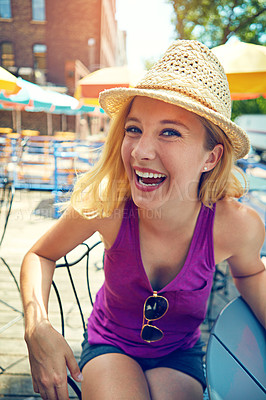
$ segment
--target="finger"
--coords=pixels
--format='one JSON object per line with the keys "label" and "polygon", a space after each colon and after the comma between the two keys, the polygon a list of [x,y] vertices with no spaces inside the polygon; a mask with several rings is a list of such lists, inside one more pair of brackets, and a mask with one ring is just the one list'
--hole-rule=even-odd
{"label": "finger", "polygon": [[45,390],[40,389],[39,392],[40,395],[43,400],[48,400],[48,396],[46,394]]}
{"label": "finger", "polygon": [[65,400],[69,399],[68,387],[67,382],[66,383],[60,386],[56,386],[56,390],[57,398],[59,400]]}
{"label": "finger", "polygon": [[[43,400],[58,400],[55,388],[46,389],[48,388],[44,388],[40,389],[40,392],[39,392]],[[68,397],[67,398],[68,400]]]}
{"label": "finger", "polygon": [[83,379],[83,377],[78,365],[78,364],[74,356],[72,351],[70,350],[69,354],[67,354],[66,359],[66,363],[70,373],[74,380],[78,381],[76,382],[81,382]]}
{"label": "finger", "polygon": [[67,376],[66,370],[65,370],[63,375],[56,375],[54,378],[54,386],[55,392],[57,396],[56,398],[59,400],[65,400],[69,399],[68,389]]}
{"label": "finger", "polygon": [[32,378],[33,388],[33,389],[35,393],[39,393],[39,390],[38,385],[34,378]]}

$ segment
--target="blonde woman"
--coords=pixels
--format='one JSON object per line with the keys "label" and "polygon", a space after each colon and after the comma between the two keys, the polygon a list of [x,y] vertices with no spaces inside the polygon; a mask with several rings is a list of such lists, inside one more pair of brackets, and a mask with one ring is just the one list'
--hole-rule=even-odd
{"label": "blonde woman", "polygon": [[[203,354],[199,327],[204,319],[216,264],[227,259],[237,288],[262,324],[266,326],[265,309],[265,268],[259,256],[264,239],[264,226],[257,214],[237,201],[245,193],[234,173],[234,162],[249,152],[249,141],[244,131],[230,121],[230,95],[224,71],[216,58],[208,48],[196,41],[176,41],[135,88],[119,88],[107,90],[100,95],[101,106],[112,117],[112,124],[101,159],[94,168],[78,180],[71,199],[71,204],[52,229],[39,240],[25,256],[21,272],[21,288],[25,314],[25,338],[28,346],[34,389],[45,399],[67,399],[66,365],[76,381],[82,381],[82,398],[97,400],[202,399],[206,387],[202,363]],[[48,298],[56,260],[97,231],[101,234],[105,248],[105,281],[98,293],[88,325],[79,366],[64,338],[50,324],[47,309]]]}

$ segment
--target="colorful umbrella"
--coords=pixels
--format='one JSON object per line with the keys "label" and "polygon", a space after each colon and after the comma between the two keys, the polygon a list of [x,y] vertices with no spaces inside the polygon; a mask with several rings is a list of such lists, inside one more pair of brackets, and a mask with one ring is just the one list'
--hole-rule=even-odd
{"label": "colorful umbrella", "polygon": [[96,71],[86,76],[79,81],[76,89],[75,96],[78,99],[85,105],[99,105],[98,101],[99,93],[106,89],[117,87],[129,87],[135,85],[140,79],[144,75],[145,71],[144,70],[138,71],[130,69],[128,66],[124,66],[120,67],[113,67],[103,68]]}
{"label": "colorful umbrella", "polygon": [[266,46],[262,46],[248,43],[244,43],[236,39],[227,42],[226,44],[213,48],[212,50],[223,66],[227,77],[231,94],[232,100],[237,100],[255,98],[261,96],[266,97]]}
{"label": "colorful umbrella", "polygon": [[27,81],[18,77],[17,81],[21,88],[19,93],[8,96],[4,93],[0,91],[0,109],[12,110],[16,110],[16,128],[19,133],[21,129],[20,122],[20,111],[23,110],[31,112],[47,112],[47,120],[49,120],[49,133],[51,133],[51,113],[56,114],[74,115],[94,112],[96,108],[98,109],[99,107],[83,105],[75,98],[49,89],[47,90],[33,83]]}
{"label": "colorful umbrella", "polygon": [[22,108],[27,111],[31,111],[36,112],[44,111],[61,114],[76,113],[75,111],[79,106],[78,100],[71,96],[59,93],[52,90],[46,90],[39,86],[33,83],[27,81],[21,78],[18,78],[18,82],[21,87],[21,89],[19,93],[15,95],[6,96],[2,93],[0,93],[0,100],[2,104],[9,108],[13,106],[14,109]]}
{"label": "colorful umbrella", "polygon": [[25,80],[21,78],[18,78],[19,85],[21,86],[20,92],[14,95],[6,96],[2,93],[0,93],[0,99],[2,104],[11,104],[16,110],[19,105],[23,105],[23,109],[28,109],[30,110],[36,108],[36,111],[50,110],[52,103],[49,98],[41,87]]}
{"label": "colorful umbrella", "polygon": [[21,89],[18,83],[18,78],[17,78],[12,74],[8,71],[1,67],[0,68],[0,92],[4,91],[4,92],[6,95],[18,93],[20,90]]}

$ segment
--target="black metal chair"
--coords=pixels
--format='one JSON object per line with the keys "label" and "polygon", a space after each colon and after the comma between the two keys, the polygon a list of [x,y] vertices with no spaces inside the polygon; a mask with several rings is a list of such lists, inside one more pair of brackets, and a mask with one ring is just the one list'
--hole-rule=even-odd
{"label": "black metal chair", "polygon": [[0,234],[1,235],[0,240],[0,246],[1,246],[5,235],[7,226],[11,211],[15,192],[14,186],[12,182],[5,177],[1,177],[0,180],[0,188],[1,192],[0,197],[0,212],[1,224],[2,230]]}
{"label": "black metal chair", "polygon": [[[11,213],[14,196],[15,192],[13,182],[8,180],[5,176],[0,179],[0,225],[1,229],[0,236],[0,252],[3,243],[7,228],[9,219]],[[2,298],[0,298],[0,302],[3,306],[3,310],[7,310],[9,319],[8,322],[4,321],[0,328],[0,334],[2,333],[15,324],[23,318],[23,314],[22,309],[19,309],[6,300],[6,296],[3,290]],[[8,274],[12,281],[12,285],[15,284],[15,289],[18,293],[18,297],[20,298],[20,290],[19,285],[15,276],[11,268],[3,256],[0,253],[0,258],[2,265],[8,272]],[[0,375],[5,371],[7,367],[0,366]],[[7,287],[9,288],[9,283],[8,283]],[[8,278],[7,282],[10,282]]]}
{"label": "black metal chair", "polygon": [[216,265],[211,293],[208,301],[208,305],[206,317],[204,323],[207,327],[209,333],[210,332],[213,324],[215,321],[220,310],[215,310],[215,300],[216,296],[223,300],[225,306],[231,299],[229,295],[229,282],[230,276],[229,267],[227,263],[220,264]]}
{"label": "black metal chair", "polygon": [[[85,243],[80,244],[75,250],[79,255],[73,254],[74,250],[64,256],[63,261],[59,260],[56,266],[55,276],[52,284],[57,302],[59,307],[60,315],[60,327],[62,335],[68,340],[66,329],[66,325],[69,319],[73,318],[68,316],[74,311],[78,311],[81,321],[82,333],[85,333],[86,329],[86,321],[85,319],[88,315],[90,311],[90,307],[88,304],[88,298],[89,298],[91,307],[93,307],[93,299],[94,295],[92,292],[90,284],[90,266],[92,266],[91,253],[97,246],[99,251],[100,250],[98,246],[103,242],[98,241],[92,245]],[[62,298],[64,294],[62,290],[59,287],[61,283],[64,287],[64,291],[67,291],[66,286],[66,282],[62,283],[62,273],[58,279],[56,276],[58,269],[66,268],[69,283],[73,296],[76,307],[73,308],[73,300],[70,304],[69,310],[65,312],[65,302]],[[81,399],[81,391],[79,385],[74,381],[70,375],[68,375],[68,384],[72,389],[79,399]],[[93,262],[96,273],[100,270],[99,265],[103,259],[102,254],[97,253],[98,259]],[[87,293],[84,292],[84,299],[81,298],[77,286],[80,282],[86,286]],[[85,306],[82,306],[82,300],[85,300],[86,308],[86,312],[83,311]],[[81,279],[82,271],[82,266],[85,274]],[[79,268],[77,268],[73,269],[76,265]],[[77,275],[75,280],[74,274]],[[82,338],[78,341],[81,343]],[[68,298],[70,294],[68,291]]]}
{"label": "black metal chair", "polygon": [[[0,251],[5,236],[8,223],[11,212],[15,191],[14,186],[12,181],[10,181],[6,178],[2,178],[0,181],[0,223],[1,227],[0,240]],[[1,333],[17,322],[19,320],[23,318],[23,314],[22,311],[17,309],[11,305],[7,303],[4,299],[0,299],[0,302],[18,314],[10,321],[6,324],[0,328],[0,333]],[[15,276],[10,267],[4,258],[0,254],[0,259],[2,263],[7,269],[12,278],[17,289],[20,295],[20,290],[19,285]]]}

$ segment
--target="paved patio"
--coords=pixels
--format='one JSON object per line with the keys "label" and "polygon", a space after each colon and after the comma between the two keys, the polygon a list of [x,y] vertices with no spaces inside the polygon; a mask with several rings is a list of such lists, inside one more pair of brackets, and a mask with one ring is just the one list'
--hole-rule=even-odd
{"label": "paved patio", "polygon": [[[21,303],[18,291],[5,265],[1,261],[0,272],[0,392],[0,397],[7,400],[40,398],[33,392],[26,346],[23,339],[23,323]],[[52,192],[17,190],[15,196],[12,212],[4,241],[1,250],[1,255],[10,266],[15,277],[19,280],[19,272],[22,259],[25,253],[40,235],[50,228],[55,221],[52,217],[53,197]],[[82,325],[76,311],[75,301],[70,290],[66,271],[62,269],[56,271],[55,279],[63,296],[66,325],[66,337],[72,348],[77,359],[80,353],[80,344],[82,340]],[[103,281],[103,270],[98,268],[102,258],[102,245],[93,252],[90,265],[90,274],[93,296]],[[80,298],[88,315],[90,310],[85,278],[80,279],[84,266],[78,266],[78,270],[74,271],[74,279],[76,279]],[[57,301],[52,291],[50,303],[50,317],[54,325],[60,330],[60,316]],[[214,306],[214,314],[217,315],[218,311],[226,304],[223,298],[216,296]],[[230,281],[228,299],[236,297],[237,293]],[[208,333],[205,325],[202,325],[203,337],[207,342]],[[89,240],[91,244],[98,240],[98,234]],[[11,327],[1,332],[1,327],[10,323]]]}

